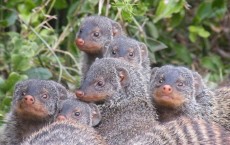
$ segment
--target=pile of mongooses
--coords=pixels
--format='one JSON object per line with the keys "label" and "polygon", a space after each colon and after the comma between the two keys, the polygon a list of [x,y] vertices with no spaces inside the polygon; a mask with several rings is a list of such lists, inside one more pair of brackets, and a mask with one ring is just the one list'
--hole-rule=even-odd
{"label": "pile of mongooses", "polygon": [[81,86],[76,92],[76,96],[60,84],[49,80],[29,80],[20,82],[16,86],[11,111],[7,118],[7,123],[0,134],[0,144],[12,145],[16,144],[29,145],[49,144],[53,145],[58,144],[64,145],[65,144],[73,145],[77,144],[90,145],[116,145],[137,144],[144,145],[155,144],[159,145],[164,144],[229,144],[230,140],[229,126],[230,114],[230,89],[227,87],[212,91],[208,89],[199,74],[184,67],[177,67],[169,65],[151,69],[148,54],[148,50],[145,44],[125,35],[120,24],[106,17],[100,16],[89,16],[83,20],[76,35],[76,45],[83,53],[81,82]]}

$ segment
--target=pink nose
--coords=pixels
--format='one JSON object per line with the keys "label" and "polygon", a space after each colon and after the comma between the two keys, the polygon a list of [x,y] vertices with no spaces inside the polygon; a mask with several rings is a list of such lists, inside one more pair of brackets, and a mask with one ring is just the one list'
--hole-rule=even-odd
{"label": "pink nose", "polygon": [[30,95],[26,95],[24,98],[25,103],[29,105],[33,104],[34,102],[34,97]]}
{"label": "pink nose", "polygon": [[77,90],[75,93],[77,97],[82,98],[84,96],[84,92],[80,90]]}
{"label": "pink nose", "polygon": [[162,89],[162,92],[166,94],[168,94],[172,93],[172,87],[169,85],[164,85]]}
{"label": "pink nose", "polygon": [[75,41],[76,45],[79,46],[83,46],[84,44],[84,40],[80,38],[77,38]]}
{"label": "pink nose", "polygon": [[66,117],[62,115],[59,115],[57,118],[58,121],[66,120]]}

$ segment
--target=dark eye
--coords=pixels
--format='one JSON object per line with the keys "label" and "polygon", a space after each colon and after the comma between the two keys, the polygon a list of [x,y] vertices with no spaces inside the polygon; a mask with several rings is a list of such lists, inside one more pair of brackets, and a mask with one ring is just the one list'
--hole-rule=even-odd
{"label": "dark eye", "polygon": [[163,78],[160,78],[159,83],[163,83],[164,82]]}
{"label": "dark eye", "polygon": [[134,53],[133,52],[129,52],[129,56],[133,57],[134,55]]}
{"label": "dark eye", "polygon": [[182,82],[178,82],[180,83],[176,84],[180,87],[184,85]]}
{"label": "dark eye", "polygon": [[116,51],[114,50],[112,50],[112,54],[115,55],[116,55]]}
{"label": "dark eye", "polygon": [[75,113],[74,111],[74,116],[80,116],[81,113],[77,111]]}
{"label": "dark eye", "polygon": [[23,97],[24,96],[27,94],[24,92],[21,93]]}
{"label": "dark eye", "polygon": [[97,86],[101,86],[100,87],[104,86],[104,82],[102,81],[98,81],[97,84]]}
{"label": "dark eye", "polygon": [[98,37],[99,37],[99,32],[95,32],[94,31],[93,36]]}
{"label": "dark eye", "polygon": [[79,33],[82,33],[83,30],[81,29],[80,28]]}
{"label": "dark eye", "polygon": [[47,94],[43,94],[42,97],[42,98],[47,99],[48,97],[48,95]]}

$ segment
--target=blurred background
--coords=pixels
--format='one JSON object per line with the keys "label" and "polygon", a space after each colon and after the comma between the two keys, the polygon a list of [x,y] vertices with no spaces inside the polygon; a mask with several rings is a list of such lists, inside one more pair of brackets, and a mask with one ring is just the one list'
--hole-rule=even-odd
{"label": "blurred background", "polygon": [[136,0],[1,0],[0,3],[0,126],[6,112],[8,112],[10,107],[15,83],[28,78],[51,79],[62,83],[71,90],[78,88],[80,79],[79,72],[80,53],[75,44],[75,36],[81,21],[85,17],[89,15],[101,15],[106,16],[120,23],[127,35],[138,40],[143,42],[148,46],[152,67],[167,64],[183,65],[200,73],[209,87],[214,88],[230,80],[230,1],[226,0],[144,0]]}

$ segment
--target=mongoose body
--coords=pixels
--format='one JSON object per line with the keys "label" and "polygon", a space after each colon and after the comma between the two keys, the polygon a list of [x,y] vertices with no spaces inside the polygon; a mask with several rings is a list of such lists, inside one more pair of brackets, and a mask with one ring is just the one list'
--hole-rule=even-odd
{"label": "mongoose body", "polygon": [[58,111],[58,105],[60,100],[66,98],[67,89],[66,91],[63,86],[53,81],[45,80],[40,80],[30,79],[32,80],[27,80],[17,83],[15,87],[11,110],[8,116],[7,115],[6,123],[3,128],[4,128],[2,133],[0,137],[0,144],[9,145],[14,145],[20,143],[22,140],[49,123],[53,122],[57,115]]}
{"label": "mongoose body", "polygon": [[218,123],[225,127],[229,132],[230,130],[230,87],[225,86],[214,90],[214,95],[212,103],[212,110],[213,110],[211,115],[212,119],[213,120]]}
{"label": "mongoose body", "polygon": [[[95,61],[90,68],[82,85],[79,90],[76,91],[76,95],[82,100],[92,102],[104,102],[101,106],[101,110],[102,118],[101,123],[96,129],[106,140],[111,145],[141,144],[145,145],[152,144],[173,144],[186,142],[196,144],[215,144],[217,139],[222,142],[229,141],[229,135],[224,132],[223,128],[216,126],[215,127],[219,129],[217,132],[208,130],[215,129],[211,126],[206,129],[202,122],[196,127],[204,127],[207,132],[214,135],[203,134],[199,137],[197,137],[200,130],[195,129],[191,130],[188,130],[183,127],[174,128],[170,125],[165,124],[160,124],[156,121],[157,117],[156,112],[150,98],[149,99],[146,80],[143,75],[142,72],[127,62],[119,59],[109,58],[103,58]],[[186,122],[180,120],[176,123],[186,126]],[[192,135],[185,136],[184,133],[190,132],[191,131]],[[195,119],[193,122],[199,124]],[[192,128],[188,124],[188,128]],[[179,133],[176,132],[181,129]],[[215,138],[212,137],[216,134]],[[206,135],[203,138],[202,135]]]}
{"label": "mongoose body", "polygon": [[95,126],[98,125],[101,119],[101,115],[99,110],[97,106],[96,105],[92,103],[88,103],[81,101],[78,99],[76,99],[75,94],[71,93],[71,95],[70,99],[68,99],[61,101],[60,106],[59,112],[57,118],[57,120],[67,120],[75,122],[80,123],[91,126]]}
{"label": "mongoose body", "polygon": [[21,145],[70,145],[106,145],[105,141],[93,128],[83,124],[70,122],[68,121],[58,121],[56,122],[51,124],[45,127],[31,135],[28,139],[24,141]]}
{"label": "mongoose body", "polygon": [[106,17],[102,16],[89,16],[84,19],[79,28],[79,30],[76,35],[76,44],[78,48],[82,51],[83,51],[82,70],[82,72],[83,78],[89,67],[95,60],[97,58],[103,58],[104,46],[112,40],[114,36],[119,35],[122,33],[122,29],[119,23],[116,22]]}
{"label": "mongoose body", "polygon": [[184,67],[180,66],[165,65],[159,68],[154,68],[151,75],[150,90],[150,95],[153,99],[153,101],[157,109],[159,116],[159,121],[167,121],[172,120],[180,116],[186,116],[192,118],[196,117],[205,119],[209,120],[209,118],[211,111],[211,99],[212,95],[211,91],[205,90],[205,86],[203,84],[202,79],[199,74],[188,69]]}
{"label": "mongoose body", "polygon": [[104,57],[121,58],[127,61],[133,65],[141,68],[143,72],[147,77],[148,80],[150,76],[150,62],[148,56],[148,51],[147,46],[143,43],[136,40],[123,35],[121,35],[114,37],[114,38],[109,44],[107,47],[106,52],[104,55]]}

